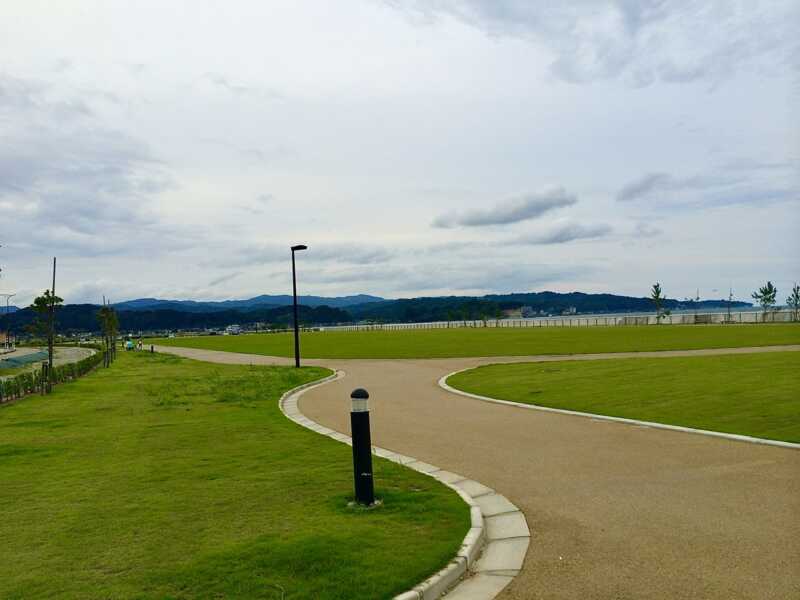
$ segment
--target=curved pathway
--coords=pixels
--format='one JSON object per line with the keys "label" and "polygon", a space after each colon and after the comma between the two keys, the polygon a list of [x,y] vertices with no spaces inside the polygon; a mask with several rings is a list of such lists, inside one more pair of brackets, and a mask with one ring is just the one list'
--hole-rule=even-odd
{"label": "curved pathway", "polygon": [[[681,356],[800,350],[800,345],[760,348],[567,356],[405,360],[305,360],[306,364],[320,364],[345,371],[348,376],[308,392],[300,401],[300,410],[311,419],[343,433],[349,430],[349,392],[356,386],[370,390],[373,443],[396,452],[410,454],[486,484],[507,496],[525,514],[532,536],[523,569],[500,596],[504,598],[582,598],[612,599],[667,598],[719,598],[786,599],[800,596],[800,451],[494,404],[449,393],[436,384],[445,373],[483,364],[540,360],[584,360],[617,357]],[[289,359],[179,348],[158,349],[201,360],[255,364],[287,364]]]}

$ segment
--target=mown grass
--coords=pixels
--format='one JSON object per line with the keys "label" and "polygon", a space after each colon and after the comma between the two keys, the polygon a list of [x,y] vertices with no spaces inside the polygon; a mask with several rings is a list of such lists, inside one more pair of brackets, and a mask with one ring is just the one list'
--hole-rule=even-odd
{"label": "mown grass", "polygon": [[[492,356],[519,356],[543,354],[564,354],[667,350],[800,344],[800,324],[754,324],[750,325],[686,325],[538,328],[462,328],[423,330],[338,332],[309,332],[301,334],[301,353],[309,358],[414,358]],[[164,345],[288,357],[293,355],[292,334],[251,334],[235,336],[182,337],[147,341]]]}
{"label": "mown grass", "polygon": [[0,598],[382,598],[406,590],[449,562],[469,527],[469,510],[456,494],[430,478],[380,459],[375,462],[376,494],[384,504],[370,511],[347,507],[352,495],[351,448],[290,423],[280,412],[276,402],[283,391],[326,375],[326,369],[216,365],[149,353],[121,353],[114,366],[57,388],[52,396],[30,398],[0,408]]}
{"label": "mown grass", "polygon": [[460,390],[504,400],[579,411],[800,443],[800,352],[778,353],[648,359],[638,358],[590,361],[523,363],[485,366],[458,373],[448,378],[448,384]]}

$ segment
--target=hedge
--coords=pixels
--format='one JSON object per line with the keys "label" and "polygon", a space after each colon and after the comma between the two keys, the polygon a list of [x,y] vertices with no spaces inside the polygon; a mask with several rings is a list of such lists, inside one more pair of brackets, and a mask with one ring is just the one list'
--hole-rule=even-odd
{"label": "hedge", "polygon": [[[28,394],[41,392],[45,383],[41,370],[35,370],[22,373],[10,378],[0,380],[0,404],[16,399]],[[95,349],[95,353],[76,362],[60,365],[53,368],[51,381],[54,385],[70,381],[88,373],[103,362],[104,352],[100,346],[92,345],[87,347]]]}

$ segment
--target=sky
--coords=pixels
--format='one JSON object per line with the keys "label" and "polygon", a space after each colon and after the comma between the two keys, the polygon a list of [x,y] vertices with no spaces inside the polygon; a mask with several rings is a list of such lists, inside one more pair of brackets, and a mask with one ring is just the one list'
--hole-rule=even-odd
{"label": "sky", "polygon": [[291,293],[290,244],[310,246],[297,256],[299,293],[321,295],[372,294],[391,297],[542,291],[606,292],[645,296],[658,280],[668,297],[726,298],[730,289],[742,300],[769,278],[783,299],[800,273],[800,4],[793,0],[745,1],[578,0],[566,3],[501,0],[214,2],[25,1],[0,3],[0,292],[17,292],[11,303],[23,306],[48,286],[53,255],[58,257],[57,292],[69,303],[149,297],[207,300]]}

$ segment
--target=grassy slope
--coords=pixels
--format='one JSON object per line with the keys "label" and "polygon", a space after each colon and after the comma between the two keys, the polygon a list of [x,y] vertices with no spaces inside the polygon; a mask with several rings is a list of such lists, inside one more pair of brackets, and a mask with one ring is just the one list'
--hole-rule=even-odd
{"label": "grassy slope", "polygon": [[[763,325],[699,326],[647,326],[536,328],[525,329],[465,328],[421,330],[305,333],[301,337],[301,355],[310,358],[406,358],[560,354],[709,348],[796,344],[800,344],[800,324],[767,324]],[[252,334],[254,335],[193,337],[154,340],[159,344],[277,356],[293,356],[292,336],[288,334]]]}
{"label": "grassy slope", "polygon": [[412,586],[448,562],[469,527],[469,511],[455,493],[425,476],[383,460],[376,460],[376,493],[386,504],[369,512],[346,507],[352,493],[351,448],[292,424],[280,413],[276,402],[282,391],[326,374],[319,368],[294,369],[215,365],[160,355],[122,353],[115,366],[61,387],[49,398],[34,397],[0,408],[0,541],[0,598],[70,597],[81,598],[281,598],[281,588],[289,598],[385,598]]}
{"label": "grassy slope", "polygon": [[800,352],[657,359],[636,358],[581,362],[524,363],[480,367],[451,376],[447,382],[455,388],[477,394],[506,400],[601,414],[795,442],[800,442]]}

